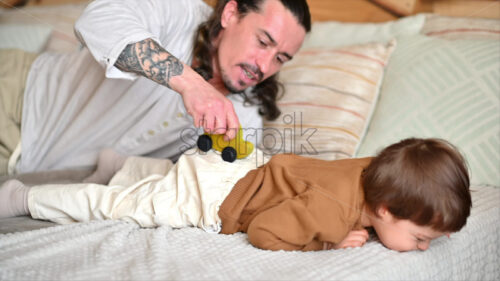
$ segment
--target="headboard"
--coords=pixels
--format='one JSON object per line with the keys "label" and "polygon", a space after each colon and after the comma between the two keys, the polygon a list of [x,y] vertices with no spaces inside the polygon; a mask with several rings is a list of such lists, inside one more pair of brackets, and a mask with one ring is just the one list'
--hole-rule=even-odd
{"label": "headboard", "polygon": [[[500,0],[307,0],[311,11],[313,21],[324,21],[331,20],[349,22],[381,22],[395,19],[399,17],[425,12],[451,16],[490,18],[500,18]],[[12,7],[16,5],[52,5],[74,3],[87,2],[90,0],[1,0],[0,7]],[[203,0],[212,6],[218,0]]]}
{"label": "headboard", "polygon": [[[347,22],[382,22],[396,19],[402,16],[406,16],[424,12],[452,16],[491,18],[500,18],[500,0],[307,0],[312,16],[312,21],[326,21],[331,20]],[[212,5],[218,0],[203,0]]]}

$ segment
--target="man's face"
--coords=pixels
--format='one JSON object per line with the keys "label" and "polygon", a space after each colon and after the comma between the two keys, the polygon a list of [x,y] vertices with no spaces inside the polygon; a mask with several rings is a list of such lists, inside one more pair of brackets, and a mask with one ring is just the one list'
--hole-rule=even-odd
{"label": "man's face", "polygon": [[306,32],[291,12],[284,7],[279,0],[266,0],[261,5],[260,12],[249,12],[244,18],[239,18],[237,11],[237,5],[234,0],[227,3],[221,21],[223,28],[218,38],[218,49],[215,63],[214,76],[219,75],[228,90],[238,92],[255,85],[276,73],[285,62],[289,61],[299,49],[304,39]]}

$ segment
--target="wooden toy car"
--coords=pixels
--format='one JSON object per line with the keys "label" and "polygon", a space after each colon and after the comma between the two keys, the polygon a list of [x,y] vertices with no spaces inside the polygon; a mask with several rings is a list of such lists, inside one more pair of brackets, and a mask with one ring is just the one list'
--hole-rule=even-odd
{"label": "wooden toy car", "polygon": [[217,151],[221,152],[222,160],[229,162],[233,162],[237,159],[241,159],[246,157],[251,154],[254,148],[252,143],[244,140],[242,130],[240,126],[236,135],[233,139],[229,141],[224,141],[224,134],[204,134],[199,136],[197,143],[198,148],[203,151],[206,152],[212,148]]}

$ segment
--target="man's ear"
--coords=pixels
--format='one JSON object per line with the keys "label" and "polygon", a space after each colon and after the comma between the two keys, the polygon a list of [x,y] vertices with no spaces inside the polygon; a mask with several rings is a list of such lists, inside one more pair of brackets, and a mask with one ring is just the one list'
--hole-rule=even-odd
{"label": "man's ear", "polygon": [[237,7],[238,5],[236,1],[232,0],[228,2],[227,2],[223,10],[221,17],[221,27],[226,28],[230,23],[232,19],[236,19],[238,15],[238,11]]}

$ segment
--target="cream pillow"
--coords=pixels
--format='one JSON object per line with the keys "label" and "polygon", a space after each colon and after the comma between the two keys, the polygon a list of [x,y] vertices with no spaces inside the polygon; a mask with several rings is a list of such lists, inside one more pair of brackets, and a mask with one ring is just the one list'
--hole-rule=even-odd
{"label": "cream pillow", "polygon": [[457,40],[451,41],[420,35],[399,38],[397,50],[393,54],[385,75],[377,108],[357,156],[370,156],[386,146],[407,137],[434,137],[446,139],[458,147],[467,159],[471,173],[471,181],[475,184],[487,184],[500,186],[500,40]]}
{"label": "cream pillow", "polygon": [[49,27],[42,25],[14,24],[2,24],[0,27],[0,48],[4,49],[9,48],[14,48],[23,50],[27,52],[38,53],[43,50],[51,33],[52,29]]}
{"label": "cream pillow", "polygon": [[261,148],[269,154],[284,153],[291,153],[329,160],[351,157],[363,136],[364,132],[376,103],[380,85],[388,59],[395,46],[395,41],[386,44],[373,43],[342,48],[328,48],[304,49],[298,52],[292,61],[286,64],[280,72],[279,80],[284,84],[285,94],[277,103],[282,113],[278,120],[264,122],[264,127]]}
{"label": "cream pillow", "polygon": [[82,46],[74,34],[73,27],[75,22],[81,14],[89,1],[82,2],[73,4],[59,5],[33,6],[28,6],[17,9],[0,9],[0,25],[8,24],[13,25],[36,25],[42,28],[51,29],[50,35],[44,47],[41,51],[58,52],[70,52],[75,50],[79,50]]}

